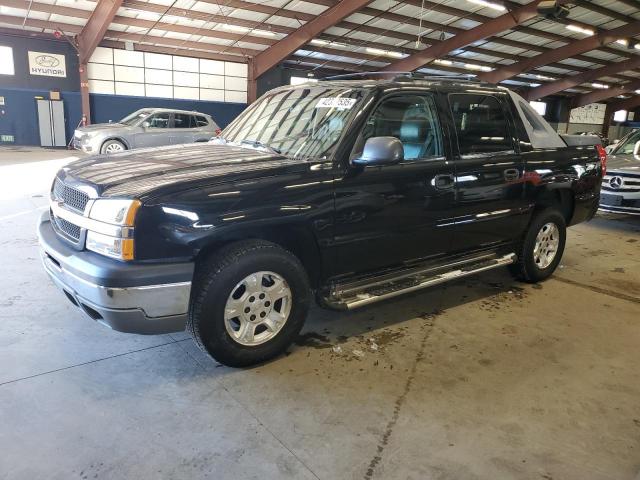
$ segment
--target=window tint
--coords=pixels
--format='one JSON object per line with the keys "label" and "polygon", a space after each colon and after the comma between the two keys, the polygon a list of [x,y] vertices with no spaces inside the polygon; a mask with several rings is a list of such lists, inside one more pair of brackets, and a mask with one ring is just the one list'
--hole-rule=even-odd
{"label": "window tint", "polygon": [[174,116],[174,128],[192,128],[192,121],[193,117],[191,115],[179,113],[175,113]]}
{"label": "window tint", "polygon": [[170,115],[167,111],[163,113],[160,113],[153,115],[146,120],[150,124],[150,128],[168,128]]}
{"label": "window tint", "polygon": [[196,116],[195,119],[195,126],[198,127],[205,127],[209,125],[209,123],[205,116]]}
{"label": "window tint", "polygon": [[449,98],[458,139],[459,150],[461,155],[488,153],[512,150],[513,148],[505,114],[499,101],[494,97],[486,95],[468,94],[451,94]]}
{"label": "window tint", "polygon": [[619,146],[615,149],[614,153],[619,154],[633,154],[634,147],[636,142],[640,140],[640,130],[635,132],[634,132],[625,139],[621,141]]}
{"label": "window tint", "polygon": [[382,136],[392,136],[398,138],[403,144],[405,160],[413,160],[431,157],[443,156],[441,134],[434,103],[432,97],[424,96],[410,95],[399,97],[392,97],[383,101],[376,109],[367,121],[358,144],[359,149],[362,149],[367,139]]}

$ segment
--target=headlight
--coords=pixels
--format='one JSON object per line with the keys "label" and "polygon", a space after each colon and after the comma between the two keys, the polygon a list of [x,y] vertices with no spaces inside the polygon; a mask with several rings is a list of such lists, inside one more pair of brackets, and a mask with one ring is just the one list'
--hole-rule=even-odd
{"label": "headlight", "polygon": [[99,199],[94,202],[89,214],[89,218],[98,221],[113,225],[123,226],[120,230],[120,236],[112,236],[90,230],[87,232],[86,245],[87,249],[110,257],[122,260],[132,260],[134,257],[134,247],[133,228],[136,214],[141,205],[140,200],[120,199]]}
{"label": "headlight", "polygon": [[94,203],[90,210],[89,217],[96,220],[111,224],[129,226],[133,226],[136,213],[140,206],[140,200],[120,199],[97,199]]}

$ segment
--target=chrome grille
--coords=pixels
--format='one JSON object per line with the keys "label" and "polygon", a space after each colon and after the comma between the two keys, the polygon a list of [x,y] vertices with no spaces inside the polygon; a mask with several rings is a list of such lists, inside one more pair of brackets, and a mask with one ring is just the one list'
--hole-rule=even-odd
{"label": "chrome grille", "polygon": [[50,211],[50,217],[57,231],[60,232],[71,240],[77,243],[80,239],[81,233],[81,228],[78,226],[61,218],[57,217]]}
{"label": "chrome grille", "polygon": [[53,195],[56,200],[61,201],[68,207],[77,211],[83,212],[90,197],[85,193],[79,190],[64,184],[62,181],[56,178],[54,182],[53,191]]}

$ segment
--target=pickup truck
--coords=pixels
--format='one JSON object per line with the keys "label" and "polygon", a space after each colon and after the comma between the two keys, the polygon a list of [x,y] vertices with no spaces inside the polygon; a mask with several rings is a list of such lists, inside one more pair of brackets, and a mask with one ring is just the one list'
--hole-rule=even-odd
{"label": "pickup truck", "polygon": [[200,347],[224,365],[240,367],[265,361],[284,351],[299,334],[313,298],[323,307],[345,311],[501,266],[509,266],[514,275],[527,282],[543,281],[555,271],[565,247],[566,227],[591,219],[597,210],[607,156],[597,139],[561,137],[521,97],[507,89],[477,82],[402,76],[383,80],[335,80],[275,89],[260,97],[210,143],[139,150],[79,160],[59,170],[52,184],[50,210],[44,214],[38,228],[44,268],[70,301],[91,318],[118,331],[147,335],[188,330]]}

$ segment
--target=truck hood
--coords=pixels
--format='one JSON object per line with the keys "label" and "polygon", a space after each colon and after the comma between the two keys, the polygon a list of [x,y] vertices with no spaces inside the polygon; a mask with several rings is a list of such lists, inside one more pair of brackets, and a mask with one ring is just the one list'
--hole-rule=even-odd
{"label": "truck hood", "polygon": [[628,171],[638,173],[640,173],[640,159],[636,157],[632,154],[625,154],[621,155],[610,155],[607,160],[607,171]]}
{"label": "truck hood", "polygon": [[135,197],[139,198],[152,194],[161,189],[165,190],[173,187],[188,188],[203,183],[212,184],[239,179],[269,176],[282,169],[289,169],[296,166],[308,167],[308,163],[279,155],[251,149],[232,146],[201,143],[126,151],[122,153],[90,157],[69,164],[58,172],[58,177],[66,183],[77,187],[92,196],[109,197]]}

